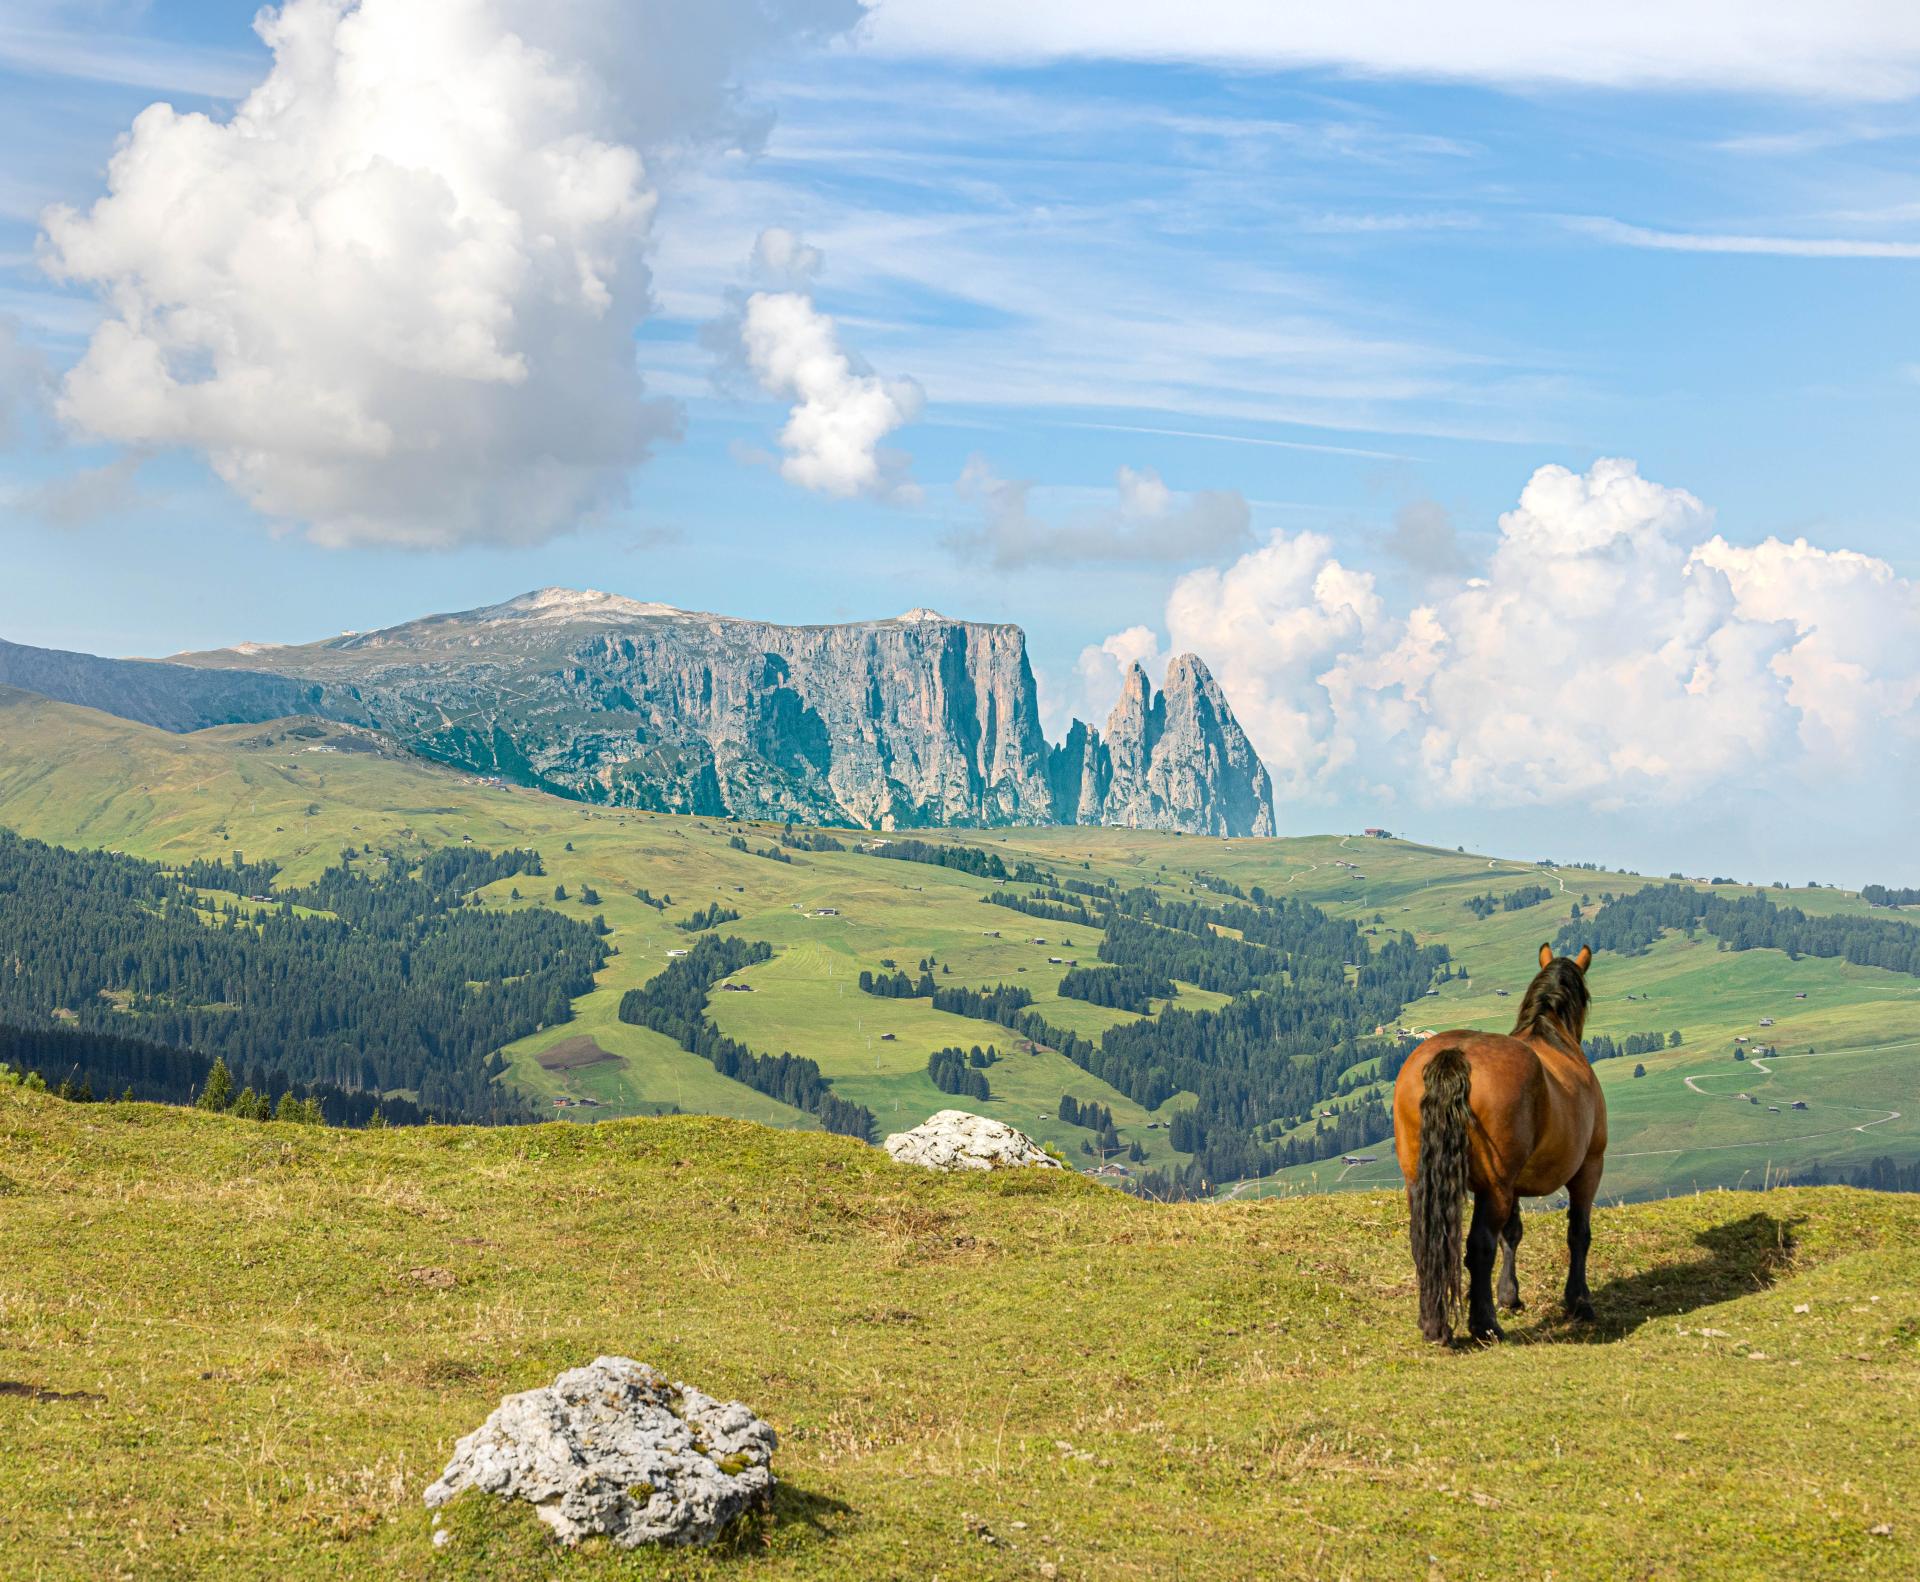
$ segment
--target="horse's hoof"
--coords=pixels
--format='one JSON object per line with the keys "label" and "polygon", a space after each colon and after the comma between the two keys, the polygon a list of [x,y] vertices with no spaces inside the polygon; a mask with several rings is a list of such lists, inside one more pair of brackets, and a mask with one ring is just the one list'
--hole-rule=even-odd
{"label": "horse's hoof", "polygon": [[1477,1342],[1483,1344],[1491,1344],[1505,1340],[1504,1332],[1497,1323],[1474,1328],[1471,1337]]}
{"label": "horse's hoof", "polygon": [[1452,1331],[1444,1327],[1423,1327],[1422,1332],[1423,1338],[1429,1342],[1440,1345],[1449,1345],[1453,1338]]}
{"label": "horse's hoof", "polygon": [[1577,1322],[1589,1323],[1596,1321],[1596,1313],[1590,1301],[1584,1297],[1567,1304],[1568,1317]]}
{"label": "horse's hoof", "polygon": [[1501,1310],[1508,1313],[1518,1313],[1524,1311],[1524,1302],[1517,1296],[1510,1300],[1503,1299],[1500,1304]]}

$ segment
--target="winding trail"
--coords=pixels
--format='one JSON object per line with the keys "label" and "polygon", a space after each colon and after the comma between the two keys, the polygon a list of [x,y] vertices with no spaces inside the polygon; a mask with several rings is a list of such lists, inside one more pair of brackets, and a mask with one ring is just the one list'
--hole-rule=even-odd
{"label": "winding trail", "polygon": [[[1858,1124],[1808,1133],[1797,1133],[1790,1136],[1735,1143],[1694,1145],[1668,1148],[1611,1152],[1610,1157],[1626,1159],[1758,1148],[1777,1149],[1785,1143],[1797,1143],[1853,1133],[1865,1134],[1870,1128],[1900,1119],[1903,1113],[1897,1110],[1883,1111],[1867,1107],[1824,1102],[1821,1111],[1848,1111],[1873,1115],[1874,1119]],[[1734,1103],[1743,1102],[1739,1096],[1715,1094],[1700,1086],[1698,1077],[1689,1075],[1682,1078],[1683,1084],[1692,1093],[1707,1099],[1722,1098]],[[1771,1075],[1770,1069],[1756,1060],[1745,1062],[1752,1069]],[[1815,1056],[1780,1056],[1775,1058],[1827,1058]]]}

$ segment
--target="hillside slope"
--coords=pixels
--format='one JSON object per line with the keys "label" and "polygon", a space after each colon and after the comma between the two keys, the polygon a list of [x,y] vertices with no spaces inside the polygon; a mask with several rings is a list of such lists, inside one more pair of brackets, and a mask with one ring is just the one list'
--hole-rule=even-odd
{"label": "hillside slope", "polygon": [[1920,1388],[1920,1200],[1840,1191],[1709,1195],[1599,1214],[1592,1257],[1599,1326],[1572,1332],[1550,1316],[1562,1267],[1558,1216],[1530,1216],[1514,1342],[1489,1353],[1438,1353],[1417,1340],[1398,1195],[1166,1208],[1053,1173],[937,1178],[845,1140],[696,1118],[518,1129],[338,1133],[133,1105],[79,1106],[0,1086],[0,1186],[9,1234],[0,1280],[0,1572],[10,1576],[550,1578],[555,1559],[531,1511],[456,1507],[451,1544],[434,1551],[420,1491],[498,1398],[600,1353],[630,1354],[761,1410],[780,1430],[783,1491],[773,1518],[732,1550],[671,1560],[581,1552],[566,1576],[1237,1578],[1557,1575],[1719,1579],[1913,1574],[1920,1546],[1908,1509]]}
{"label": "hillside slope", "polygon": [[[398,753],[376,733],[293,721],[174,735],[17,693],[0,693],[0,824],[52,842],[109,847],[169,862],[244,853],[282,862],[281,887],[313,882],[347,845],[538,847],[552,878],[516,903],[506,882],[482,894],[494,906],[555,905],[581,921],[604,911],[618,949],[569,1021],[509,1047],[513,1082],[551,1111],[559,1099],[594,1101],[566,1115],[608,1117],[682,1108],[805,1127],[812,1119],[729,1079],[667,1037],[618,1019],[621,996],[654,976],[691,937],[677,925],[715,901],[741,915],[724,930],[771,944],[775,959],[745,973],[756,993],[715,993],[710,1011],[723,1032],[769,1054],[788,1050],[816,1061],[839,1093],[874,1110],[884,1135],[953,1102],[929,1081],[926,1057],[941,1046],[1006,1043],[1006,1029],[933,1009],[925,999],[879,1000],[857,992],[858,972],[938,957],[941,984],[1023,984],[1047,1022],[1091,1039],[1138,1016],[1058,995],[1062,957],[1093,959],[1100,929],[1058,926],[981,903],[994,883],[955,869],[780,847],[778,828],[601,808],[488,784]],[[1920,1115],[1911,1072],[1920,1047],[1920,977],[1774,950],[1734,951],[1674,933],[1640,956],[1600,955],[1590,1032],[1614,1039],[1681,1032],[1681,1046],[1597,1066],[1613,1118],[1605,1195],[1636,1197],[1772,1178],[1817,1164],[1857,1170],[1875,1157],[1920,1158]],[[1305,899],[1382,936],[1401,928],[1450,951],[1458,973],[1402,1013],[1408,1027],[1508,1027],[1540,941],[1647,878],[1356,837],[1225,840],[1116,829],[1058,827],[922,836],[1177,901],[1216,901],[1216,883]],[[989,1074],[994,1097],[981,1107],[1087,1165],[1095,1133],[1058,1116],[1060,1097],[1110,1109],[1129,1166],[1162,1171],[1186,1164],[1166,1124],[1194,1099],[1178,1094],[1151,1112],[1057,1052],[1004,1058]],[[1391,1151],[1377,1148],[1374,1165],[1308,1165],[1241,1192],[1391,1183]],[[1848,891],[1800,889],[1768,893],[1807,912],[1886,919]],[[1153,1011],[1218,1009],[1226,998],[1185,983]],[[1329,1109],[1370,1103],[1375,1073],[1361,1066]],[[1738,1037],[1776,1044],[1783,1059],[1735,1062]],[[1466,903],[1491,895],[1531,903],[1479,913]],[[552,903],[554,880],[575,899]]]}

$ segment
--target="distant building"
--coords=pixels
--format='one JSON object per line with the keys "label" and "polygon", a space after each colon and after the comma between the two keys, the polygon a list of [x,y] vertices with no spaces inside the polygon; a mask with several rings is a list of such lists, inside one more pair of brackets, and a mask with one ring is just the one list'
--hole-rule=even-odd
{"label": "distant building", "polygon": [[1377,1156],[1360,1154],[1342,1155],[1342,1163],[1350,1166],[1373,1163],[1377,1161]]}
{"label": "distant building", "polygon": [[1373,827],[1368,827],[1363,832],[1365,836],[1384,839],[1391,838],[1391,832],[1385,828]]}
{"label": "distant building", "polygon": [[1792,1101],[1791,1109],[1801,1111],[1807,1111],[1809,1106],[1806,1100]]}

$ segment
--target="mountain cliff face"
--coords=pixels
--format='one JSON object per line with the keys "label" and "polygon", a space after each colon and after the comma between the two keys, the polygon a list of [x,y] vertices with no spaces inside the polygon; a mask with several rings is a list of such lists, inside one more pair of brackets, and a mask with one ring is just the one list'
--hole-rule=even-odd
{"label": "mountain cliff face", "polygon": [[1017,627],[960,622],[923,609],[892,620],[798,628],[683,611],[606,594],[550,588],[493,606],[297,647],[256,647],[180,656],[165,665],[0,646],[0,681],[177,730],[304,711],[381,728],[420,755],[586,800],[662,810],[893,828],[950,824],[1112,823],[1233,835],[1273,832],[1270,784],[1211,678],[1196,659],[1176,660],[1159,700],[1137,668],[1103,739],[1077,720],[1062,747],[1047,744],[1022,633]]}

